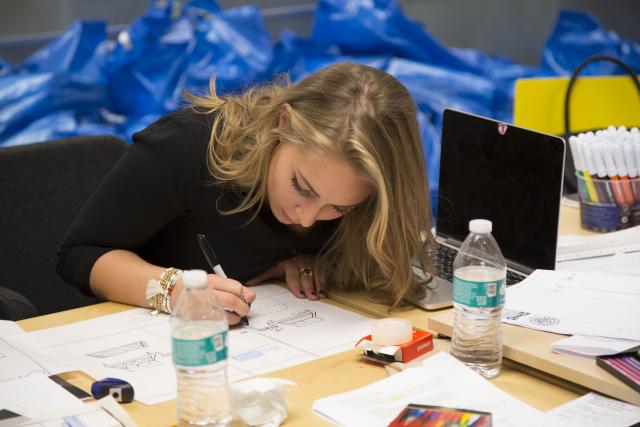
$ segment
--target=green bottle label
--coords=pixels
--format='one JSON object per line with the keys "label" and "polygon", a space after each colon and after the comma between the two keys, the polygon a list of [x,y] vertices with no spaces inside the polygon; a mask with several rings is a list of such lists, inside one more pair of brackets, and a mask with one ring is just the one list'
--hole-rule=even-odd
{"label": "green bottle label", "polygon": [[227,348],[227,330],[212,336],[193,340],[172,338],[172,348],[173,362],[178,365],[187,366],[201,366],[213,364],[219,361],[226,360],[228,352]]}
{"label": "green bottle label", "polygon": [[505,278],[495,281],[470,281],[454,276],[453,287],[453,298],[454,302],[470,307],[478,308],[483,307],[491,308],[504,304],[505,298]]}

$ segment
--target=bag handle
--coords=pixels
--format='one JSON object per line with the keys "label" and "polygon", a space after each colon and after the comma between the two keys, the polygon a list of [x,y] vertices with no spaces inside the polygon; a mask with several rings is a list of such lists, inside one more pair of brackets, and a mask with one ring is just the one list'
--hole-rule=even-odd
{"label": "bag handle", "polygon": [[612,62],[617,65],[625,71],[634,83],[640,97],[640,83],[636,74],[631,67],[616,57],[608,55],[594,55],[585,60],[573,71],[567,89],[565,97],[564,113],[565,125],[565,135],[567,138],[570,133],[570,118],[569,111],[571,94],[575,83],[579,75],[586,66],[597,61],[605,61]]}

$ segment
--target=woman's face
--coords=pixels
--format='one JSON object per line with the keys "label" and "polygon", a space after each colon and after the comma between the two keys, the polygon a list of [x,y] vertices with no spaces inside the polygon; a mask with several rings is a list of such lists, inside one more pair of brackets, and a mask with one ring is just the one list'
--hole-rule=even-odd
{"label": "woman's face", "polygon": [[281,223],[309,227],[319,220],[332,220],[347,214],[370,195],[371,187],[367,181],[357,173],[356,169],[345,161],[323,153],[304,151],[291,142],[282,142],[275,148],[269,167],[267,191],[269,205],[274,215]]}

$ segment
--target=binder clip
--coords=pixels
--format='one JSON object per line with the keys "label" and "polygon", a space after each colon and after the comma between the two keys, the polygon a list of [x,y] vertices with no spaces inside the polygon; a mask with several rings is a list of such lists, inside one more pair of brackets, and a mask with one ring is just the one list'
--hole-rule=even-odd
{"label": "binder clip", "polygon": [[115,378],[105,378],[105,379],[94,382],[91,387],[91,393],[95,400],[110,395],[117,401],[121,403],[128,403],[134,400],[134,390],[131,384],[123,380]]}

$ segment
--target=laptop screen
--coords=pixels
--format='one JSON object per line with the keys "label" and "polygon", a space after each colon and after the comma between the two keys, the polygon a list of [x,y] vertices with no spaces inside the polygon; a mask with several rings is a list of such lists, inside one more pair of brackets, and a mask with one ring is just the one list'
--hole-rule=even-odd
{"label": "laptop screen", "polygon": [[506,260],[532,268],[555,269],[555,261],[565,148],[563,139],[453,110],[444,110],[436,229],[439,236],[462,241],[468,235],[468,221],[477,218],[490,219],[493,224],[493,234]]}

